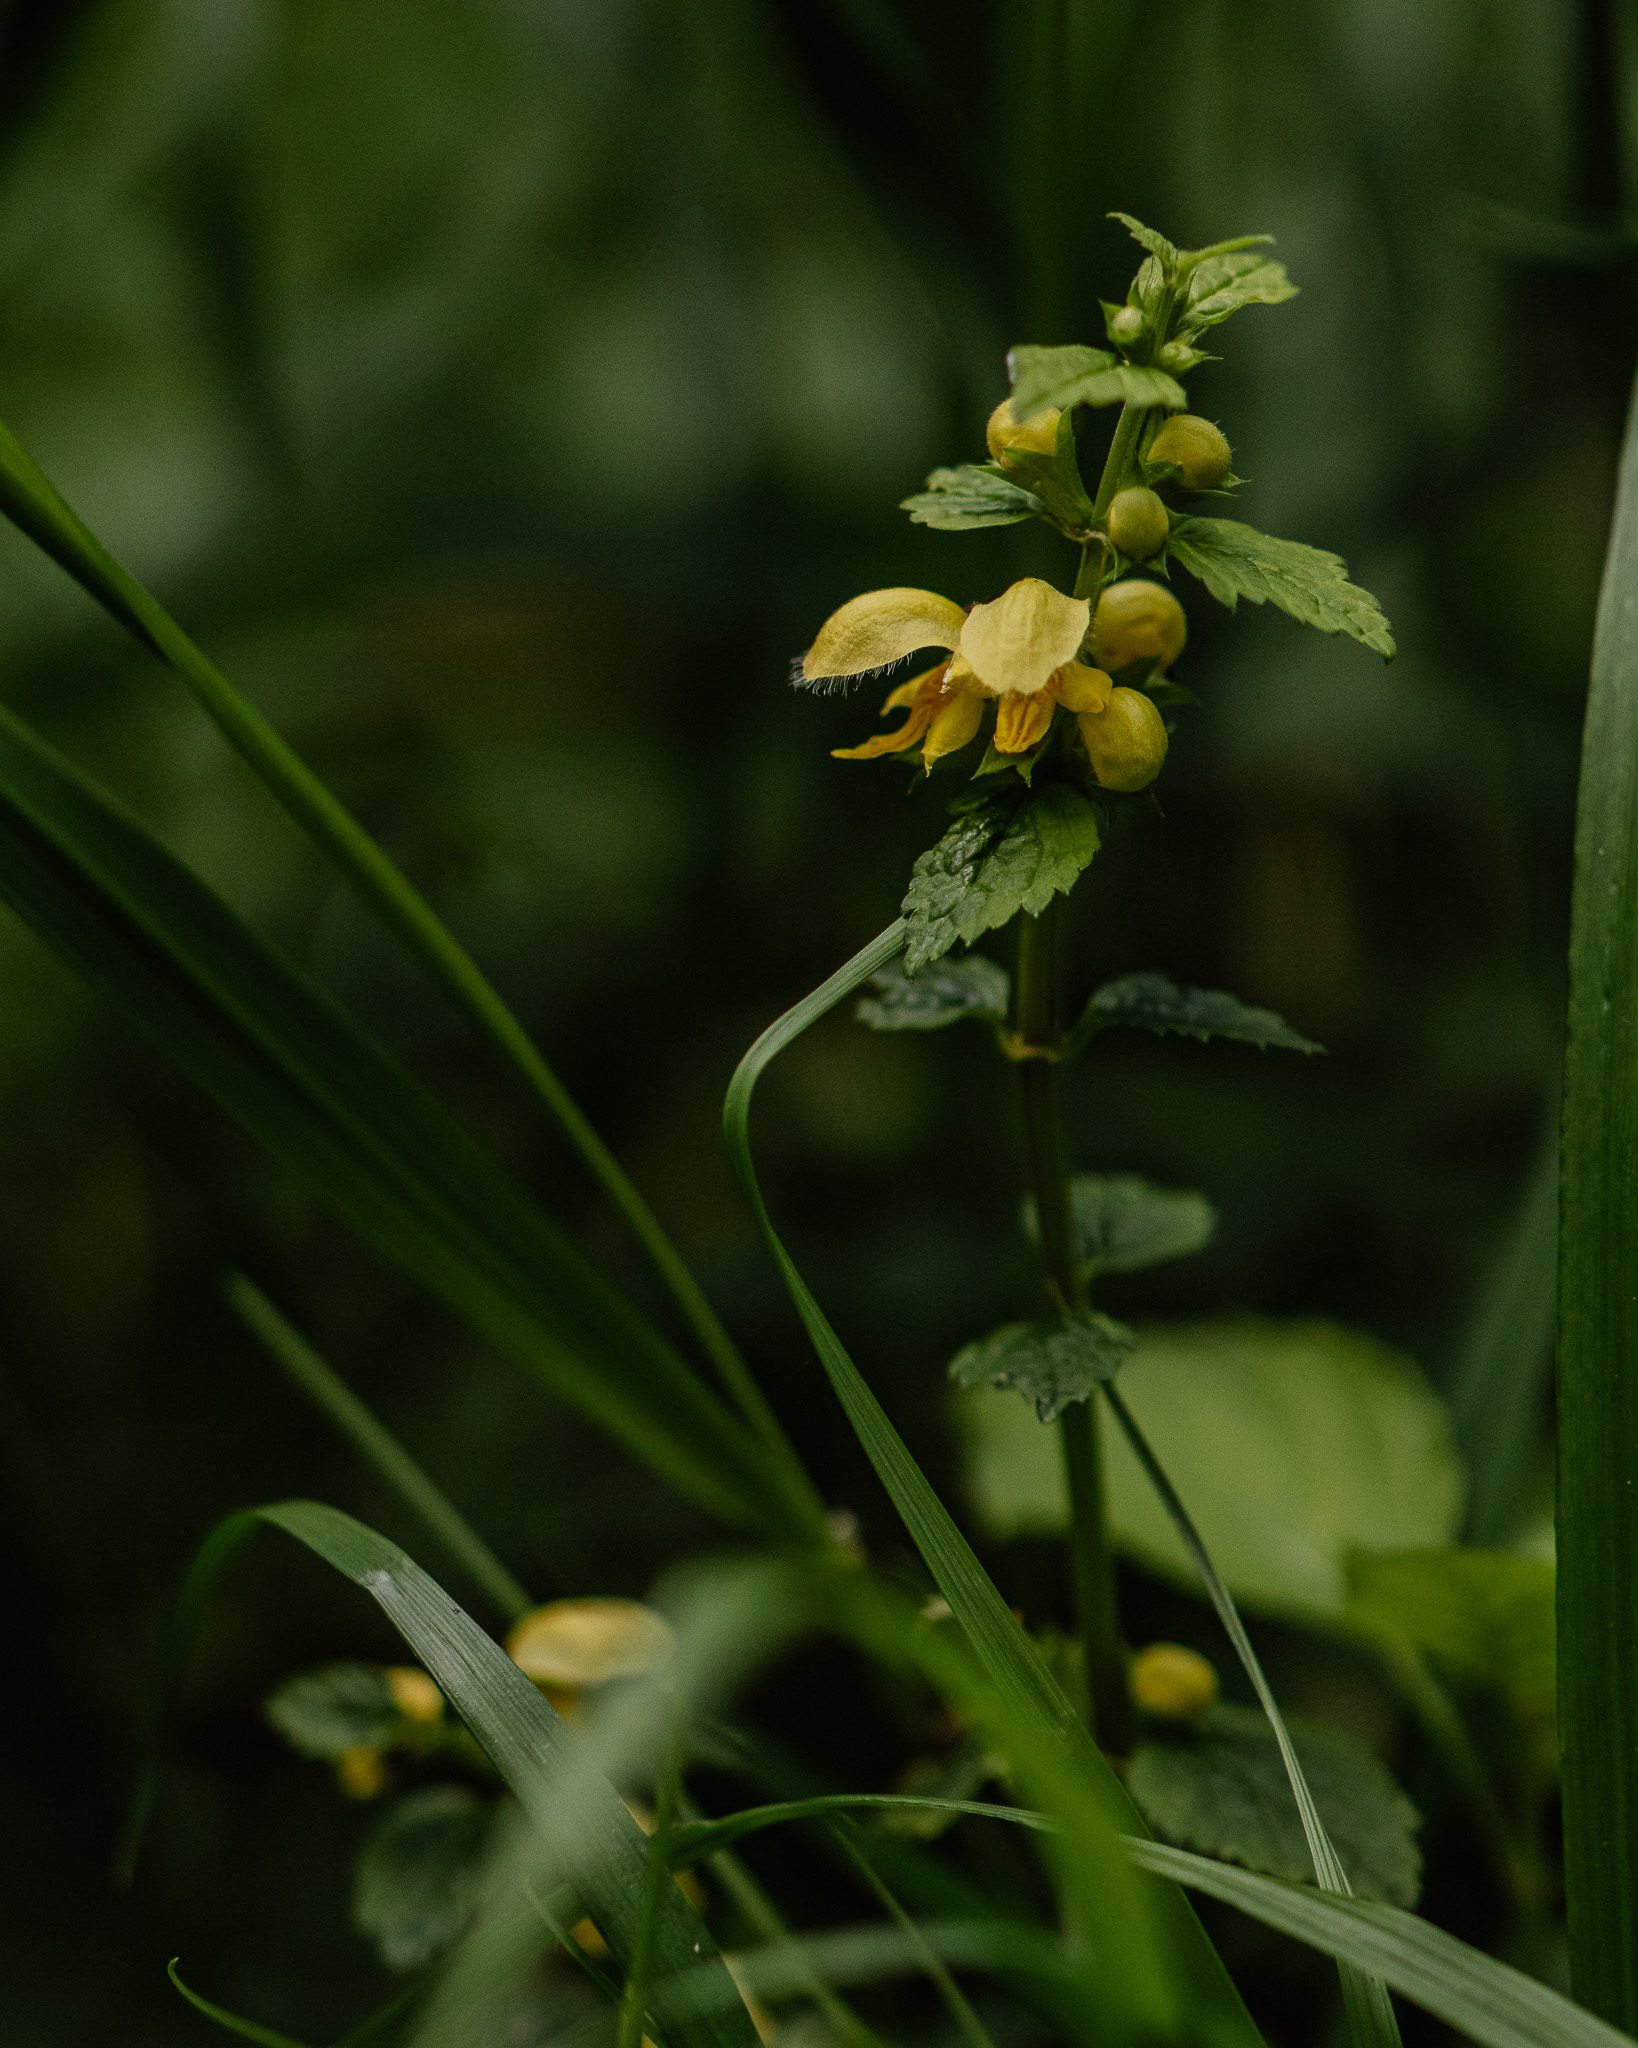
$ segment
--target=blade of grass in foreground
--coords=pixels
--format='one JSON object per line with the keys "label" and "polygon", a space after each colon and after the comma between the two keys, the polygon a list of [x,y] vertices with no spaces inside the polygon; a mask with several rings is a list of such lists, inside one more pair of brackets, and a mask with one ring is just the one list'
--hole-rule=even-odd
{"label": "blade of grass in foreground", "polygon": [[654,1266],[737,1406],[777,1459],[796,1464],[788,1442],[725,1329],[651,1211],[510,1010],[430,907],[345,808],[74,513],[5,426],[0,423],[0,509],[135,638],[170,666],[272,795],[418,957],[435,980],[501,1052],[568,1136]]}
{"label": "blade of grass in foreground", "polygon": [[[167,1669],[179,1674],[203,1610],[224,1563],[260,1524],[282,1529],[372,1596],[437,1682],[515,1795],[551,1858],[551,1882],[573,1884],[612,1953],[628,1966],[637,1934],[650,1844],[610,1782],[588,1764],[576,1739],[502,1649],[402,1550],[356,1520],[319,1503],[295,1501],[243,1512],[223,1523],[199,1553],[178,1607],[166,1658]],[[671,2048],[758,2048],[755,2030],[703,1920],[676,1885],[666,1883],[651,1903],[651,1938],[657,1979],[650,1996]],[[701,2016],[667,2007],[667,1982],[686,1973],[709,1988],[710,2013]]]}
{"label": "blade of grass in foreground", "polygon": [[1559,1219],[1557,1597],[1559,1735],[1562,1753],[1565,1880],[1571,1977],[1578,1999],[1614,2023],[1638,2032],[1638,935],[1638,416],[1629,424],[1596,629],[1582,756],[1572,901]]}

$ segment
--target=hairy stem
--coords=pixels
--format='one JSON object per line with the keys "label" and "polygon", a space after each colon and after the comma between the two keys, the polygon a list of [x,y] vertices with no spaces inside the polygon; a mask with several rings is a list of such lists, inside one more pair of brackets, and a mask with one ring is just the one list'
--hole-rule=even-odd
{"label": "hairy stem", "polygon": [[[1036,1205],[1045,1291],[1057,1314],[1086,1305],[1075,1252],[1073,1218],[1055,1054],[1058,1042],[1056,917],[1054,906],[1040,917],[1020,920],[1014,1024],[1022,1050],[1020,1078],[1030,1175]],[[1118,1620],[1096,1412],[1089,1400],[1071,1404],[1059,1418],[1071,1509],[1070,1547],[1093,1728],[1102,1748],[1123,1755],[1131,1743],[1131,1710]]]}

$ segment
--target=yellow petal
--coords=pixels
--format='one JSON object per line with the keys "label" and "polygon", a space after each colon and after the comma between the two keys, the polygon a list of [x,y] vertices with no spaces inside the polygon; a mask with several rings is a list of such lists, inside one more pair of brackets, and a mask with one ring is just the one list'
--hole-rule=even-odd
{"label": "yellow petal", "polygon": [[1089,623],[1090,607],[1086,600],[1069,598],[1038,578],[1026,578],[1013,585],[992,603],[974,606],[960,634],[960,650],[982,683],[995,694],[1033,694],[1044,687],[1053,673],[1078,653]]}
{"label": "yellow petal", "polygon": [[937,760],[964,747],[976,733],[983,714],[983,698],[966,690],[947,695],[932,721],[923,750],[925,769],[929,773]]}
{"label": "yellow petal", "polygon": [[1044,689],[1028,696],[1009,695],[1003,698],[998,709],[994,743],[997,752],[1011,754],[1025,752],[1044,737],[1050,726],[1056,702],[1051,692]]}
{"label": "yellow petal", "polygon": [[1145,788],[1158,774],[1167,752],[1168,738],[1160,712],[1151,699],[1139,691],[1116,686],[1105,712],[1078,715],[1077,723],[1098,782],[1106,788],[1130,792]]}
{"label": "yellow petal", "polygon": [[841,607],[825,622],[802,662],[802,680],[811,682],[856,675],[883,668],[925,647],[957,648],[965,617],[961,607],[937,594],[920,589],[896,587],[863,594]]}
{"label": "yellow petal", "polygon": [[673,1645],[673,1631],[661,1615],[637,1602],[615,1598],[581,1598],[556,1601],[531,1611],[516,1623],[504,1642],[510,1657],[536,1683],[581,1687],[652,1672],[669,1658]]}
{"label": "yellow petal", "polygon": [[888,695],[881,708],[881,715],[885,716],[891,711],[908,707],[913,704],[918,692],[932,679],[941,675],[946,665],[942,663],[933,668],[923,671],[901,684]]}
{"label": "yellow petal", "polygon": [[935,702],[923,702],[915,705],[903,725],[891,733],[875,735],[855,747],[830,750],[834,759],[870,759],[906,750],[915,745],[929,729],[934,717]]}
{"label": "yellow petal", "polygon": [[1076,661],[1067,664],[1055,674],[1049,687],[1054,697],[1073,713],[1100,712],[1107,708],[1113,684],[1110,677],[1100,669],[1090,668]]}

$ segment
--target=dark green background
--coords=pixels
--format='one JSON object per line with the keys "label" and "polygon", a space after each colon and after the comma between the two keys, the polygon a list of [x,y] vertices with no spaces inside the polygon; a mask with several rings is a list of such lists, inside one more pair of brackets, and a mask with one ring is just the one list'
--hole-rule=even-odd
{"label": "dark green background", "polygon": [[[161,0],[53,7],[0,8],[0,411],[80,511],[367,820],[516,1004],[697,1267],[825,1483],[889,1557],[901,1545],[731,1186],[716,1121],[733,1060],[762,1025],[886,923],[943,810],[893,766],[827,758],[873,728],[875,704],[791,694],[787,666],[831,608],[861,588],[917,582],[971,602],[1023,572],[1069,573],[1046,536],[927,534],[894,509],[933,464],[977,457],[1010,342],[1098,339],[1097,297],[1121,297],[1137,253],[1104,211],[1130,209],[1186,244],[1267,228],[1303,296],[1235,319],[1190,395],[1229,432],[1255,524],[1342,552],[1396,623],[1395,665],[1254,611],[1231,620],[1193,590],[1185,716],[1161,787],[1166,812],[1119,834],[1076,899],[1073,979],[1151,966],[1273,1006],[1332,1049],[1326,1062],[1115,1039],[1071,1085],[1076,1161],[1206,1189],[1226,1219],[1208,1256],[1108,1292],[1117,1313],[1329,1312],[1401,1345],[1444,1383],[1550,1117],[1560,1033],[1569,841],[1583,677],[1634,329],[1618,110],[1631,24],[1613,0],[786,0]],[[0,1437],[8,1616],[0,1727],[0,2022],[16,2044],[209,2040],[162,1980],[171,1953],[211,1995],[309,2040],[336,2038],[383,1990],[346,1917],[347,1855],[363,1822],[261,1725],[257,1701],[293,1665],[390,1647],[357,1598],[270,1543],[236,1571],[189,1692],[182,1764],[134,1896],[105,1885],[146,1667],[174,1577],[220,1513],[294,1492],[336,1502],[416,1544],[415,1532],[216,1305],[219,1273],[242,1262],[377,1406],[539,1594],[642,1591],[662,1561],[714,1532],[357,1245],[8,919],[0,922]],[[961,1341],[1028,1304],[1011,1083],[976,1033],[877,1038],[837,1016],[799,1043],[758,1109],[765,1184],[793,1251],[920,1457],[952,1480],[942,1365]],[[561,1144],[280,817],[180,690],[15,535],[0,535],[0,687],[432,1077],[607,1267],[642,1292],[645,1276]],[[822,1721],[855,1676],[813,1656],[760,1701],[767,1719],[852,1784],[894,1767],[894,1731],[853,1726],[839,1754]],[[1224,1919],[1277,2041],[1324,2037],[1327,1972]],[[1359,1674],[1271,1636],[1290,1697],[1395,1739]],[[1481,1937],[1492,1902],[1435,1826],[1429,1909]],[[1210,1634],[1185,1602],[1131,1577],[1132,1635]],[[998,1565],[1038,1621],[1063,1597],[1051,1559],[1023,1550]],[[863,1909],[792,1874],[798,1915]]]}

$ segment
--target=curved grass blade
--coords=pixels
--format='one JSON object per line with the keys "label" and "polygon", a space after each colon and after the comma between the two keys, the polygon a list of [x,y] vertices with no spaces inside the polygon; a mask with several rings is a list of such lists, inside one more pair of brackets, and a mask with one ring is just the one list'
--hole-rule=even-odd
{"label": "curved grass blade", "polygon": [[176,673],[226,738],[291,817],[419,958],[432,977],[502,1053],[569,1138],[643,1249],[746,1419],[776,1457],[795,1467],[794,1453],[727,1332],[645,1202],[508,1007],[435,913],[362,827],[265,720],[230,684],[142,585],[102,546],[6,428],[0,422],[0,509],[121,625]]}
{"label": "curved grass blade", "polygon": [[1027,1809],[989,1803],[892,1794],[826,1794],[750,1808],[714,1821],[683,1823],[672,1828],[664,1844],[672,1869],[684,1868],[765,1827],[843,1812],[882,1808],[941,1812],[1003,1820],[1050,1833],[1056,1824],[1047,1816]]}
{"label": "curved grass blade", "polygon": [[[907,933],[902,919],[891,926],[758,1038],[735,1071],[725,1102],[724,1127],[730,1155],[771,1254],[847,1417],[966,1636],[993,1696],[971,1694],[1026,1785],[1070,1821],[1059,1850],[1059,1873],[1081,1940],[1099,1957],[1101,1999],[1115,2005],[1135,2031],[1174,2032],[1180,1991],[1229,2039],[1256,2040],[1256,2029],[1199,1924],[1176,1893],[1134,1891],[1115,1851],[1113,1829],[1143,1826],[1108,1764],[910,1453],[821,1310],[773,1228],[756,1178],[748,1140],[748,1111],[759,1075],[781,1049],[898,954]],[[835,1590],[862,1635],[903,1656],[906,1646],[896,1617],[856,1574],[851,1588],[839,1577]]]}
{"label": "curved grass blade", "polygon": [[1638,415],[1629,421],[1596,628],[1576,824],[1563,1111],[1558,1254],[1558,1722],[1563,1768],[1564,1863],[1571,1976],[1578,1997],[1609,2020],[1638,2033],[1638,1628],[1638,1258],[1638,875]]}
{"label": "curved grass blade", "polygon": [[187,2002],[205,2017],[229,2033],[257,2044],[262,2048],[305,2048],[302,2044],[287,2036],[231,2013],[192,1990],[179,1975],[177,1966],[180,1958],[172,1958],[167,1966],[167,1974],[173,1986]]}
{"label": "curved grass blade", "polygon": [[[167,1645],[167,1669],[179,1674],[201,1613],[228,1557],[260,1525],[279,1528],[371,1595],[443,1690],[523,1808],[535,1831],[533,1885],[571,1883],[616,1958],[629,1966],[637,1933],[650,1845],[611,1783],[590,1765],[580,1743],[502,1649],[403,1550],[353,1518],[315,1502],[292,1501],[242,1512],[223,1523],[203,1547],[188,1577]],[[755,2030],[703,1920],[675,1884],[660,1886],[652,1911],[652,1939],[657,1979],[650,1996],[673,2048],[756,2048]],[[712,1994],[712,2015],[704,2020],[668,2007],[667,1984],[684,1971],[700,1971]]]}
{"label": "curved grass blade", "polygon": [[[1352,1895],[1348,1878],[1318,1812],[1296,1751],[1233,1599],[1217,1571],[1183,1503],[1116,1387],[1107,1382],[1101,1390],[1124,1435],[1165,1507],[1268,1718],[1280,1750],[1314,1866],[1316,1880],[1323,1889],[1344,1896]],[[1362,1977],[1349,1963],[1338,1965],[1353,2039],[1362,2048],[1375,2041],[1385,2048],[1397,2048],[1401,2037],[1387,1990],[1379,1978]]]}
{"label": "curved grass blade", "polygon": [[222,1290],[230,1306],[301,1389],[320,1408],[485,1593],[508,1622],[515,1621],[537,1604],[450,1500],[325,1361],[279,1313],[265,1295],[240,1273],[229,1273]]}
{"label": "curved grass blade", "polygon": [[821,1508],[804,1478],[769,1452],[418,1082],[112,800],[9,713],[0,709],[0,895],[75,967],[110,990],[163,1049],[268,1148],[304,1174],[356,1229],[696,1500],[729,1519],[811,1537],[822,1525]]}

